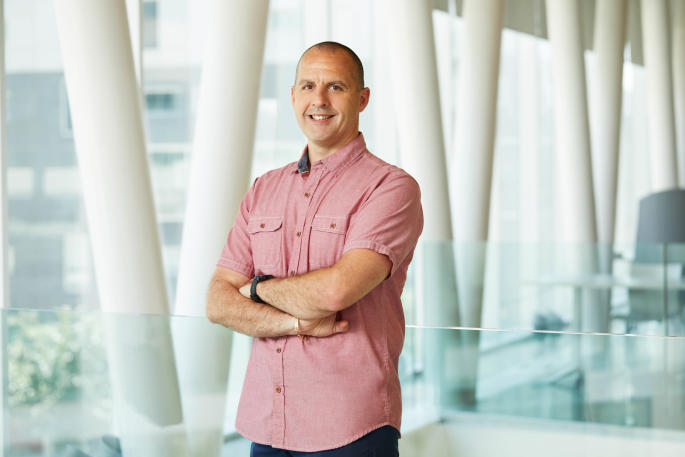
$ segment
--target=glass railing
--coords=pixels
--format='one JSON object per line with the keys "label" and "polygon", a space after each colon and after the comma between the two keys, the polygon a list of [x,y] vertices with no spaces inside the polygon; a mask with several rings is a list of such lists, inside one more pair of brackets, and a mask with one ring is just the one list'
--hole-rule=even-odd
{"label": "glass railing", "polygon": [[416,325],[498,329],[558,331],[678,336],[685,336],[685,244],[601,244],[475,243],[462,244],[440,243],[421,243],[416,251],[403,297],[408,324]]}
{"label": "glass railing", "polygon": [[[683,272],[685,250],[682,245],[555,245],[422,243],[415,253],[403,296],[407,327],[404,347],[399,366],[404,406],[401,448],[403,457],[416,456],[548,454],[555,442],[564,443],[563,452],[588,448],[620,450],[620,455],[677,455],[685,455],[685,329],[682,310],[685,299]],[[250,339],[208,322],[204,317],[115,314],[96,311],[5,309],[2,313],[2,376],[4,381],[2,436],[5,456],[187,456],[197,445],[197,435],[210,442],[218,432],[222,456],[248,455],[249,443],[236,433],[233,425],[250,348]]]}
{"label": "glass railing", "polygon": [[[402,456],[501,455],[548,455],[551,448],[562,455],[575,455],[588,449],[610,449],[613,455],[685,455],[685,337],[641,336],[541,331],[432,328],[408,325],[399,370],[403,392]],[[183,421],[184,411],[190,406],[211,415],[225,403],[223,456],[248,455],[248,442],[231,431],[249,348],[249,339],[233,338],[230,374],[227,385],[184,385],[188,368],[169,346],[213,334],[225,335],[231,332],[200,318],[13,309],[3,311],[5,389],[4,402],[5,456],[102,456],[118,455],[139,456],[186,455],[190,435]],[[224,349],[206,347],[196,352],[195,357],[211,359]]]}

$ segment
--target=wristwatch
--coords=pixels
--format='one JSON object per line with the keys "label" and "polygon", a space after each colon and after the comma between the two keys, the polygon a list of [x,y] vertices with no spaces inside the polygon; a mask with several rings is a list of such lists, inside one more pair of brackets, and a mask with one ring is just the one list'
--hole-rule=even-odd
{"label": "wristwatch", "polygon": [[257,284],[262,281],[271,279],[274,277],[271,275],[258,275],[253,278],[250,291],[250,298],[254,301],[260,303],[265,303],[258,295],[256,291]]}

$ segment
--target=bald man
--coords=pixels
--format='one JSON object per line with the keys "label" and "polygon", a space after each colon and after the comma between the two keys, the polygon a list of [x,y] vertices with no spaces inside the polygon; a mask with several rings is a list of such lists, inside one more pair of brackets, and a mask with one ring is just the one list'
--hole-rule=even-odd
{"label": "bald man", "polygon": [[369,103],[370,89],[364,86],[363,64],[351,49],[336,42],[322,42],[307,49],[299,60],[291,96],[294,114],[308,142],[298,160],[257,178],[244,198],[217,265],[208,293],[207,310],[209,320],[253,337],[251,352],[238,410],[236,430],[252,442],[251,456],[397,456],[401,414],[401,396],[397,365],[404,338],[404,316],[400,298],[415,245],[424,225],[418,184],[409,174],[369,153],[359,129],[359,116]]}

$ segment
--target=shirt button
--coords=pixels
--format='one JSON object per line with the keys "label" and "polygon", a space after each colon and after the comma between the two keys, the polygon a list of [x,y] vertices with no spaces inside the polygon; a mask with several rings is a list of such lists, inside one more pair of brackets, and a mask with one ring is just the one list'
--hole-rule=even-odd
{"label": "shirt button", "polygon": [[281,348],[277,348],[276,351],[277,353],[281,353],[282,351],[282,349]]}
{"label": "shirt button", "polygon": [[298,231],[296,234],[297,237],[300,237],[301,236],[301,232]]}
{"label": "shirt button", "polygon": [[335,223],[331,223],[330,226],[330,228],[335,228],[336,226],[336,224]]}
{"label": "shirt button", "polygon": [[276,393],[280,394],[281,392],[281,387],[276,387],[275,390]]}
{"label": "shirt button", "polygon": [[262,222],[260,225],[260,228],[264,228],[265,226],[264,222],[263,224]]}
{"label": "shirt button", "polygon": [[305,192],[304,195],[307,199],[310,195],[310,194],[309,192]]}

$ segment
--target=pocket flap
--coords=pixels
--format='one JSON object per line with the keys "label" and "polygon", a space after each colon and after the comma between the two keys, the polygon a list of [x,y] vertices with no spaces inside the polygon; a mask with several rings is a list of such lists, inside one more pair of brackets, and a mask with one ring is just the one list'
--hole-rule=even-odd
{"label": "pocket flap", "polygon": [[340,234],[345,234],[347,230],[348,222],[348,218],[345,216],[341,217],[335,216],[329,216],[315,215],[312,225],[312,230],[322,231]]}
{"label": "pocket flap", "polygon": [[247,229],[249,233],[267,232],[274,231],[278,230],[282,225],[282,217],[254,217],[249,220],[248,223]]}

